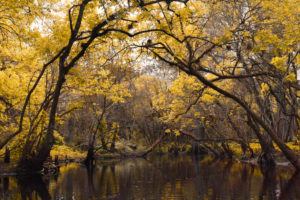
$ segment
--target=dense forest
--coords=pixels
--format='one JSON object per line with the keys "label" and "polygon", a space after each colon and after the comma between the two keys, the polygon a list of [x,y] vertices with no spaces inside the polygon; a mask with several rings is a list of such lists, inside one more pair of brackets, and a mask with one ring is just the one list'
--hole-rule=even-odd
{"label": "dense forest", "polygon": [[0,0],[0,153],[6,162],[13,162],[13,168],[22,171],[36,171],[41,169],[50,156],[57,159],[79,159],[90,165],[97,157],[106,156],[136,157],[145,156],[150,152],[167,153],[189,152],[196,154],[211,154],[217,157],[235,158],[258,162],[263,165],[275,165],[278,160],[288,161],[295,169],[300,170],[300,147],[299,86],[300,1],[294,0],[90,0]]}

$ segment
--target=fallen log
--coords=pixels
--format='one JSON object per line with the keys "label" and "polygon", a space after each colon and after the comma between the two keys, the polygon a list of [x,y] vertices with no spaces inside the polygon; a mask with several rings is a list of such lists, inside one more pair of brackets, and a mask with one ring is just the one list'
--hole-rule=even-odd
{"label": "fallen log", "polygon": [[122,153],[122,152],[120,153],[122,157],[143,157],[147,156],[150,152],[152,152],[155,147],[160,143],[167,134],[168,133],[163,133],[165,134],[161,134],[159,138],[145,151],[141,152],[134,152]]}

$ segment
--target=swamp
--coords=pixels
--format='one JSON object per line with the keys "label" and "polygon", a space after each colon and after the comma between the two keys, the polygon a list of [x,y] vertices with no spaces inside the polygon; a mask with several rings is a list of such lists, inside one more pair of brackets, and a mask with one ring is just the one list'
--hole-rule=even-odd
{"label": "swamp", "polygon": [[145,199],[254,200],[300,200],[300,49],[300,0],[0,0],[0,199],[47,199],[73,199]]}

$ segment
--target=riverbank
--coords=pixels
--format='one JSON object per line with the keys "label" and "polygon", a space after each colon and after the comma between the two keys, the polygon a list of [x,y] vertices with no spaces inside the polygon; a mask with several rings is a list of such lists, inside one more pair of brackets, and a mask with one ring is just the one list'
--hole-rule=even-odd
{"label": "riverbank", "polygon": [[[226,155],[229,153],[220,148],[216,148],[215,152],[208,152],[209,148],[215,148],[212,146],[210,147],[206,144],[206,151],[200,152],[204,155],[208,155],[217,158],[222,158],[230,160],[235,160],[239,162],[246,163],[253,165],[258,165],[258,158],[261,151],[259,143],[249,143],[249,145],[253,151],[253,156],[248,152],[243,152],[239,144],[235,143],[228,143],[227,147],[230,152],[230,155]],[[51,159],[47,162],[52,162],[57,156],[59,163],[83,163],[86,156],[86,152],[75,150],[77,149],[64,145],[55,145],[51,151],[50,155]],[[138,155],[145,150],[143,147],[139,147],[130,143],[126,143],[129,145],[117,145],[116,152],[98,151],[96,154],[96,160],[103,160],[107,161],[114,160],[120,160],[129,157],[140,157],[136,155]],[[174,145],[166,146],[161,146],[153,150],[152,155],[181,154],[185,154],[189,155],[193,154],[192,150],[191,145],[182,145],[175,147]],[[293,169],[293,167],[290,162],[286,159],[275,145],[276,152],[274,152],[273,157],[275,161],[276,166],[281,167]],[[14,156],[9,164],[0,162],[0,174],[15,174],[17,163],[17,158]],[[300,156],[300,145],[293,142],[287,143],[287,145]],[[200,145],[201,149],[205,149]],[[220,151],[217,154],[216,151]]]}

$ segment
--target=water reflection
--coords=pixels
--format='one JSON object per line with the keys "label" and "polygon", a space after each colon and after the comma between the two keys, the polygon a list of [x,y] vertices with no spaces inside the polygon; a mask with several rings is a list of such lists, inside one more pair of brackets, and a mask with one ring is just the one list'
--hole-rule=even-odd
{"label": "water reflection", "polygon": [[20,191],[21,197],[22,200],[31,199],[38,199],[38,197],[40,197],[45,200],[49,200],[52,198],[51,197],[48,190],[47,185],[49,185],[49,183],[47,180],[43,180],[41,175],[32,175],[31,176],[27,176],[17,177],[17,180]]}
{"label": "water reflection", "polygon": [[258,199],[269,200],[278,199],[285,200],[289,199],[293,200],[300,199],[300,173],[292,174],[292,172],[284,169],[274,169],[262,170],[256,167],[250,165],[227,161],[214,160],[209,157],[173,156],[154,156],[148,160],[142,159],[130,159],[109,163],[98,162],[94,167],[88,169],[82,165],[76,164],[71,164],[61,167],[59,176],[55,177],[29,176],[24,177],[14,176],[0,176],[0,199],[30,199],[34,200],[39,199],[79,199],[146,199],[178,199],[205,200],[210,199],[215,200],[219,199],[230,200],[235,199],[239,200]]}

